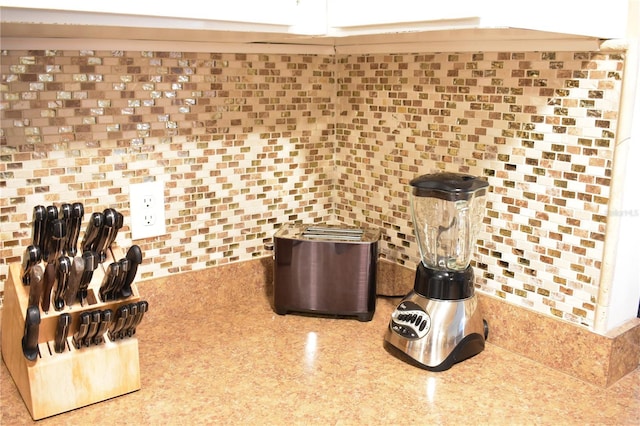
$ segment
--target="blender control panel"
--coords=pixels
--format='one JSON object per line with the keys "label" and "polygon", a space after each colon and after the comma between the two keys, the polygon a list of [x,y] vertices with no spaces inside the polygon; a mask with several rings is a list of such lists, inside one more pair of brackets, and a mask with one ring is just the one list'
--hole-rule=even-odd
{"label": "blender control panel", "polygon": [[396,309],[392,315],[390,326],[393,331],[408,339],[419,339],[423,337],[429,332],[431,325],[431,320],[429,315],[418,305],[410,301],[403,301]]}

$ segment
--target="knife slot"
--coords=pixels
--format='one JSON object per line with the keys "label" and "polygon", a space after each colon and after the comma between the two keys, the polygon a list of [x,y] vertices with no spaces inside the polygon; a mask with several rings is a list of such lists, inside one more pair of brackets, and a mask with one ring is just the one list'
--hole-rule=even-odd
{"label": "knife slot", "polygon": [[52,354],[52,356],[59,356],[65,353],[73,351],[72,350],[72,346],[69,342],[69,337],[67,337],[64,341],[63,346],[64,344],[64,350],[60,353],[56,353],[55,350],[55,342],[52,343],[54,350]]}
{"label": "knife slot", "polygon": [[49,340],[48,342],[47,340],[46,345],[48,351],[48,355],[51,356],[53,355],[53,353]]}

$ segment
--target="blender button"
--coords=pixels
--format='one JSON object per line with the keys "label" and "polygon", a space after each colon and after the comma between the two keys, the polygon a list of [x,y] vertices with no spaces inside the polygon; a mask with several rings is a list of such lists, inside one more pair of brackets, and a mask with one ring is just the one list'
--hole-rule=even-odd
{"label": "blender button", "polygon": [[422,321],[422,322],[419,327],[419,331],[423,331],[425,328],[427,324],[427,321],[426,320]]}
{"label": "blender button", "polygon": [[422,317],[420,314],[420,317],[419,315],[414,323],[417,325],[419,325],[422,321]]}

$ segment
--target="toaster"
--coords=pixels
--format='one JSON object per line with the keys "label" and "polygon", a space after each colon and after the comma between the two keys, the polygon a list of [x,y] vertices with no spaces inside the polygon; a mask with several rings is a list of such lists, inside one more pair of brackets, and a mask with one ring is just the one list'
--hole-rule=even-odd
{"label": "toaster", "polygon": [[277,314],[297,313],[341,317],[355,317],[361,321],[371,321],[375,311],[376,285],[376,275],[380,230],[326,225],[309,225],[286,223],[275,233],[273,242],[274,254],[274,286],[273,307]]}

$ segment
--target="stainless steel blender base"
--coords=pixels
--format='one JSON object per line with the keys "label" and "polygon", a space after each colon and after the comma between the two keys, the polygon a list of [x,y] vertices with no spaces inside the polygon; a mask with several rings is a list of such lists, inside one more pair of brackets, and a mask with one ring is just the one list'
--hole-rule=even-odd
{"label": "stainless steel blender base", "polygon": [[434,371],[447,370],[454,364],[477,354],[483,350],[487,331],[475,295],[461,300],[444,300],[428,299],[412,290],[402,301],[393,313],[384,338],[386,349],[394,355],[419,367]]}

